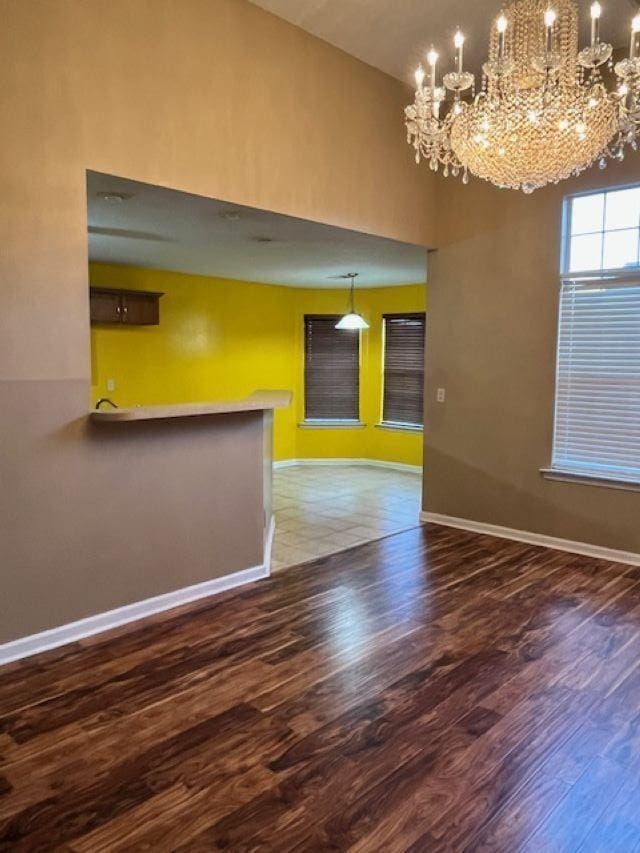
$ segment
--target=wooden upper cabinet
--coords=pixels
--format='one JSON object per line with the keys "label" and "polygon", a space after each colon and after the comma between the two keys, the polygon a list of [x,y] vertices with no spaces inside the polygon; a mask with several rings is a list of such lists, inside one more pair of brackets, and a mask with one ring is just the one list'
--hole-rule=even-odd
{"label": "wooden upper cabinet", "polygon": [[90,293],[90,315],[91,323],[117,323],[121,322],[121,299],[119,295],[111,291],[105,291],[91,288]]}
{"label": "wooden upper cabinet", "polygon": [[122,322],[132,325],[159,325],[159,294],[137,293],[129,292],[122,296]]}
{"label": "wooden upper cabinet", "polygon": [[159,325],[159,301],[163,294],[158,292],[142,291],[133,291],[105,288],[91,288],[90,289],[90,319],[92,324]]}

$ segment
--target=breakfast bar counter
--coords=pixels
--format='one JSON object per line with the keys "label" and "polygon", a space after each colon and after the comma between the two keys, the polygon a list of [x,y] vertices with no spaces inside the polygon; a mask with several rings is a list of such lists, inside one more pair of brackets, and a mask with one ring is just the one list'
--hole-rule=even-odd
{"label": "breakfast bar counter", "polygon": [[126,408],[116,408],[93,410],[90,414],[92,421],[101,422],[113,422],[151,420],[203,416],[285,408],[291,404],[292,395],[291,391],[273,390],[257,390],[244,399],[181,404],[141,406]]}

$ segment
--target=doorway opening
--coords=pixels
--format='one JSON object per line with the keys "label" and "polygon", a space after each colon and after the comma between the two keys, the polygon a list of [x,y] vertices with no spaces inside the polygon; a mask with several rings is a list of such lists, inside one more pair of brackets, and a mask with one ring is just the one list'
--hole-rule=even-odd
{"label": "doorway opening", "polygon": [[[271,455],[273,499],[264,503],[275,522],[271,567],[275,572],[419,524],[423,445],[422,406],[426,304],[426,248],[96,172],[87,173],[88,232],[91,305],[92,405],[129,407],[240,399],[260,389],[292,391],[292,406],[274,413]],[[349,284],[358,273],[353,295],[355,310],[365,321],[364,329],[335,329],[350,308]]]}

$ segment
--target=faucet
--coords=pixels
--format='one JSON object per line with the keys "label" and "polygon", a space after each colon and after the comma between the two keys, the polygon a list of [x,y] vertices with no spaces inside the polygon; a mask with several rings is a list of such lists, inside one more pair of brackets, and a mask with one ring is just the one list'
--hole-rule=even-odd
{"label": "faucet", "polygon": [[103,397],[98,400],[95,406],[95,410],[101,409],[100,408],[103,403],[107,403],[116,410],[118,407],[113,401],[108,398]]}

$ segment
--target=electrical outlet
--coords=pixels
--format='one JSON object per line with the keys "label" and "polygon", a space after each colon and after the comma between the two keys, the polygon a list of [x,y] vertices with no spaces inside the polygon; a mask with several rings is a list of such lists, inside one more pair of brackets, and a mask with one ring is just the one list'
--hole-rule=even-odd
{"label": "electrical outlet", "polygon": [[106,382],[106,391],[111,392],[115,391],[116,385],[115,379],[113,378],[108,378]]}
{"label": "electrical outlet", "polygon": [[438,388],[436,394],[436,399],[438,403],[444,403],[445,401],[446,393],[444,388]]}

